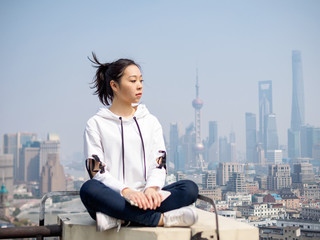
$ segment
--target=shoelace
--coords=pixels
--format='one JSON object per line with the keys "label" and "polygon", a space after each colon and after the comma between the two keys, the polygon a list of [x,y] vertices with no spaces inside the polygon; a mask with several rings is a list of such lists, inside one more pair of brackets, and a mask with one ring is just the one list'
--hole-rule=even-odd
{"label": "shoelace", "polygon": [[182,216],[185,216],[181,213],[180,213],[176,215],[172,215],[168,217],[170,218],[168,219],[171,224],[177,224],[183,222],[184,222],[184,217]]}
{"label": "shoelace", "polygon": [[[122,225],[122,221],[118,219],[116,222],[117,226],[117,232],[119,232]],[[124,223],[127,223],[123,226],[126,227],[127,227],[132,223],[129,221]]]}
{"label": "shoelace", "polygon": [[121,227],[121,220],[116,219],[118,220],[116,220],[117,228],[117,232],[119,232]]}

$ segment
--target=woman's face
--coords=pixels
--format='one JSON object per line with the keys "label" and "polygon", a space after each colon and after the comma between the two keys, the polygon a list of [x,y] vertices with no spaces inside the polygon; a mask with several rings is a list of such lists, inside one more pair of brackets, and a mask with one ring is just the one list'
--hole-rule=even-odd
{"label": "woman's face", "polygon": [[142,82],[143,82],[142,76],[139,68],[135,65],[129,65],[124,71],[124,73],[120,81],[120,87],[118,83],[114,93],[118,99],[125,102],[129,104],[133,103],[137,103],[141,100],[143,90],[143,86]]}

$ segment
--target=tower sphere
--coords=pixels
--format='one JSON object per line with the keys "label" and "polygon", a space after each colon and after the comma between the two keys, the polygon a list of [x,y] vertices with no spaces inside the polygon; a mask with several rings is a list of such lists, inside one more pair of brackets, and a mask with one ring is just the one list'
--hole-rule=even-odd
{"label": "tower sphere", "polygon": [[193,100],[192,104],[195,109],[201,109],[203,105],[203,101],[201,99],[197,98]]}
{"label": "tower sphere", "polygon": [[194,147],[195,150],[199,152],[202,152],[204,149],[204,145],[201,143],[196,143]]}

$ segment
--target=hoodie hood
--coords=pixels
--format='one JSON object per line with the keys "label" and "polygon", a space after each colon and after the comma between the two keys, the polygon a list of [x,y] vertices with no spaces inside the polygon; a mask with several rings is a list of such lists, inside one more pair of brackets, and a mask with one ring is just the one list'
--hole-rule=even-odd
{"label": "hoodie hood", "polygon": [[[144,104],[138,104],[137,107],[136,111],[134,114],[134,116],[128,119],[122,118],[124,122],[133,121],[133,117],[135,117],[138,119],[140,119],[144,117],[150,113]],[[106,107],[102,107],[98,110],[97,115],[99,116],[106,119],[118,121],[120,116],[115,114],[109,110],[110,109]]]}

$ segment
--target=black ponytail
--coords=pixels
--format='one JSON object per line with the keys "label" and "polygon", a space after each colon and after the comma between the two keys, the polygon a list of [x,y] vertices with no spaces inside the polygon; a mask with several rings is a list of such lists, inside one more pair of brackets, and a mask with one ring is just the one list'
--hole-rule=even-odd
{"label": "black ponytail", "polygon": [[88,58],[94,65],[97,69],[95,77],[92,83],[95,90],[94,94],[98,95],[99,99],[101,103],[107,106],[111,104],[114,96],[113,91],[110,85],[110,81],[113,80],[119,84],[120,84],[120,80],[126,68],[131,65],[135,65],[139,68],[141,67],[132,60],[128,59],[119,59],[116,61],[109,63],[100,63],[96,56],[92,51],[93,60],[88,57]]}

